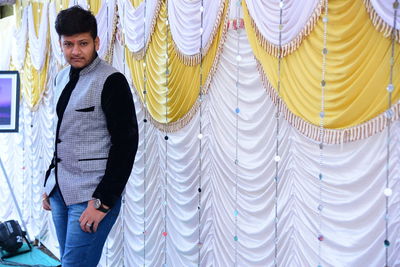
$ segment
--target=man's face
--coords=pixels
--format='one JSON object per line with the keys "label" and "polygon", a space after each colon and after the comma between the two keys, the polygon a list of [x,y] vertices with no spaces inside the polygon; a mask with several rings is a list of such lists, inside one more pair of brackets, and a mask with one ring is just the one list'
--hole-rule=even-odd
{"label": "man's face", "polygon": [[81,68],[85,67],[91,63],[94,58],[96,52],[99,48],[99,39],[97,36],[94,40],[88,31],[87,33],[81,33],[69,36],[62,35],[60,39],[60,45],[64,56],[66,60],[72,67],[77,68]]}

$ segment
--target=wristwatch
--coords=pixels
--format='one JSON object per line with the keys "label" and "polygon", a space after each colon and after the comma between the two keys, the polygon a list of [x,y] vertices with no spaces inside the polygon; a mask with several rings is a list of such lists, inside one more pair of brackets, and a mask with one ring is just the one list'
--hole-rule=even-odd
{"label": "wristwatch", "polygon": [[102,212],[106,213],[110,210],[109,208],[105,208],[102,204],[100,199],[94,199],[94,207],[98,210]]}

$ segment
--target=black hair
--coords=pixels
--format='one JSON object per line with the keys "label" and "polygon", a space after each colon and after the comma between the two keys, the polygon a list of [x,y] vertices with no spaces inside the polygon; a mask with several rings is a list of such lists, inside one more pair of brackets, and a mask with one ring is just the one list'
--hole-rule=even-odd
{"label": "black hair", "polygon": [[84,9],[78,5],[76,5],[67,9],[60,11],[56,18],[55,25],[55,29],[61,39],[61,35],[70,36],[77,34],[89,32],[94,40],[97,36],[97,24],[95,16],[89,11]]}

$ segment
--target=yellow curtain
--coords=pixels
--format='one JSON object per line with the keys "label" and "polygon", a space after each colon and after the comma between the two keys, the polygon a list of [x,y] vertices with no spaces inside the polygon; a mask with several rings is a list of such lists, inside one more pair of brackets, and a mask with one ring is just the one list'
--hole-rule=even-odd
{"label": "yellow curtain", "polygon": [[[163,1],[159,15],[157,19],[154,33],[151,37],[151,40],[146,55],[146,74],[147,78],[146,87],[147,94],[146,99],[146,106],[153,120],[157,123],[164,125],[169,124],[169,131],[181,128],[190,118],[195,112],[196,104],[200,91],[200,65],[190,66],[185,65],[179,58],[174,48],[173,41],[165,23],[167,17],[166,10],[166,1]],[[216,62],[221,49],[221,43],[222,37],[225,33],[224,22],[222,18],[219,30],[207,54],[203,59],[202,68],[203,77],[202,82],[203,90],[207,89],[212,74],[215,69]],[[136,60],[126,47],[126,60],[130,70],[134,85],[143,103],[144,73],[143,60]],[[167,35],[168,37],[168,70],[170,74],[166,76],[166,45]],[[227,4],[225,4],[224,15],[226,19],[227,11]]]}
{"label": "yellow curtain", "polygon": [[[328,128],[339,129],[350,127],[368,121],[386,110],[388,106],[388,93],[386,89],[389,82],[389,69],[391,50],[391,40],[385,37],[375,29],[361,0],[346,1],[338,0],[329,0],[329,19],[327,31],[327,46],[328,50],[326,68],[325,111],[324,126]],[[291,112],[316,126],[320,123],[319,115],[321,108],[321,87],[323,32],[323,22],[320,18],[314,30],[294,53],[282,59],[280,96]],[[266,76],[271,85],[276,89],[278,77],[277,73],[278,65],[278,60],[263,49],[251,24],[251,20],[244,1],[242,1],[244,9],[244,18],[250,43],[258,61],[259,61]],[[399,66],[397,62],[394,67],[394,78],[393,83],[396,89],[392,95],[392,102],[399,101],[399,80]],[[396,42],[395,53],[395,63],[399,60],[399,46]]]}
{"label": "yellow curtain", "polygon": [[[44,92],[46,88],[48,63],[49,57],[47,53],[45,63],[42,70],[38,71],[33,67],[30,54],[29,43],[27,43],[24,65],[20,72],[21,76],[21,95],[25,100],[28,105],[32,110],[36,109]],[[37,2],[31,2],[32,6],[32,11],[34,20],[34,24],[36,35],[36,37],[39,30],[41,19],[43,3]],[[21,7],[24,8],[30,3],[27,1],[17,1],[15,12],[16,16],[16,21],[20,24],[22,13],[17,11],[22,11]]]}
{"label": "yellow curtain", "polygon": [[21,72],[21,86],[22,96],[32,111],[36,110],[44,92],[46,90],[47,76],[48,62],[50,56],[46,55],[45,63],[41,71],[37,71],[33,66],[31,62],[30,52],[29,45],[27,45],[24,66]]}
{"label": "yellow curtain", "polygon": [[89,8],[94,15],[97,15],[102,5],[102,1],[96,0],[88,0],[88,2]]}
{"label": "yellow curtain", "polygon": [[133,7],[137,8],[144,0],[130,0],[132,4]]}

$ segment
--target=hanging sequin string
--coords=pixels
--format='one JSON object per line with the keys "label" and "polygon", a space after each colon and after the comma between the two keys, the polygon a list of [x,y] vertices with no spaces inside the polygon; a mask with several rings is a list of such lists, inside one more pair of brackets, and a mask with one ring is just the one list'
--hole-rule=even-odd
{"label": "hanging sequin string", "polygon": [[199,31],[200,37],[200,45],[199,50],[200,56],[199,77],[200,75],[199,84],[199,132],[198,136],[199,144],[199,166],[198,193],[198,266],[201,266],[201,250],[202,246],[201,233],[201,217],[202,213],[201,212],[202,180],[202,140],[203,136],[202,121],[202,110],[203,92],[202,88],[203,78],[203,17],[204,9],[203,0],[201,0],[200,4],[199,14],[200,12],[200,27]]}
{"label": "hanging sequin string", "polygon": [[274,161],[275,161],[275,209],[274,232],[274,242],[275,246],[274,255],[274,263],[275,267],[279,266],[278,265],[278,241],[279,243],[278,234],[278,228],[279,216],[278,212],[279,180],[279,162],[281,158],[279,154],[280,130],[280,111],[281,101],[280,97],[281,81],[281,75],[282,53],[282,40],[283,18],[283,10],[284,4],[283,0],[279,0],[279,23],[278,27],[279,33],[279,41],[278,45],[279,49],[278,62],[278,75],[277,90],[278,96],[275,116],[276,120],[276,141]]}
{"label": "hanging sequin string", "polygon": [[144,130],[143,139],[143,162],[144,166],[143,171],[143,266],[146,267],[146,238],[147,230],[146,207],[146,203],[147,181],[147,119],[148,115],[147,104],[147,64],[146,41],[146,20],[147,4],[147,0],[146,0],[141,4],[144,4],[143,30],[143,49],[144,53],[143,58],[143,99],[144,107],[143,132]]}
{"label": "hanging sequin string", "polygon": [[236,107],[234,111],[236,116],[235,117],[235,162],[234,160],[235,168],[235,199],[234,220],[235,228],[234,232],[235,250],[235,266],[238,266],[238,213],[239,215],[238,206],[238,177],[239,159],[238,155],[239,131],[238,132],[239,124],[239,115],[240,111],[239,102],[239,87],[240,63],[242,59],[240,53],[240,14],[241,0],[237,0],[236,9],[236,25],[235,29],[237,34],[237,40],[236,63],[236,79],[235,83],[236,91]]}
{"label": "hanging sequin string", "polygon": [[166,11],[167,17],[165,22],[166,28],[165,26],[166,32],[166,47],[165,64],[166,68],[165,75],[165,127],[164,131],[165,135],[164,140],[165,138],[165,168],[164,191],[164,232],[162,233],[164,237],[164,264],[166,267],[167,261],[167,207],[168,201],[167,203],[168,197],[168,139],[169,139],[167,130],[168,124],[168,96],[169,90],[168,86],[169,74],[169,56],[168,52],[169,46],[168,42],[169,34],[168,6],[168,0],[166,0]]}
{"label": "hanging sequin string", "polygon": [[322,71],[320,87],[321,85],[321,102],[320,111],[319,118],[320,116],[319,135],[319,173],[318,177],[319,181],[319,199],[317,208],[318,212],[318,233],[317,237],[318,241],[318,267],[322,267],[322,247],[321,243],[324,239],[322,226],[322,220],[323,200],[322,196],[323,190],[323,176],[324,142],[325,130],[324,126],[325,110],[325,95],[326,83],[325,79],[326,75],[326,57],[328,52],[327,47],[327,34],[328,12],[328,0],[325,0],[324,4],[325,8],[324,7],[323,26],[323,38],[322,61]]}
{"label": "hanging sequin string", "polygon": [[389,248],[390,244],[389,237],[389,225],[388,227],[389,219],[389,198],[392,194],[392,190],[390,187],[390,153],[391,131],[391,121],[393,116],[392,103],[392,94],[394,90],[393,79],[393,71],[395,60],[394,51],[395,53],[396,33],[396,28],[397,12],[399,5],[398,0],[393,3],[394,14],[393,21],[393,27],[391,35],[391,47],[390,68],[390,72],[389,83],[387,87],[388,95],[388,109],[386,112],[387,134],[386,151],[386,186],[384,190],[385,200],[385,238],[384,242],[385,252],[385,267],[389,266]]}

